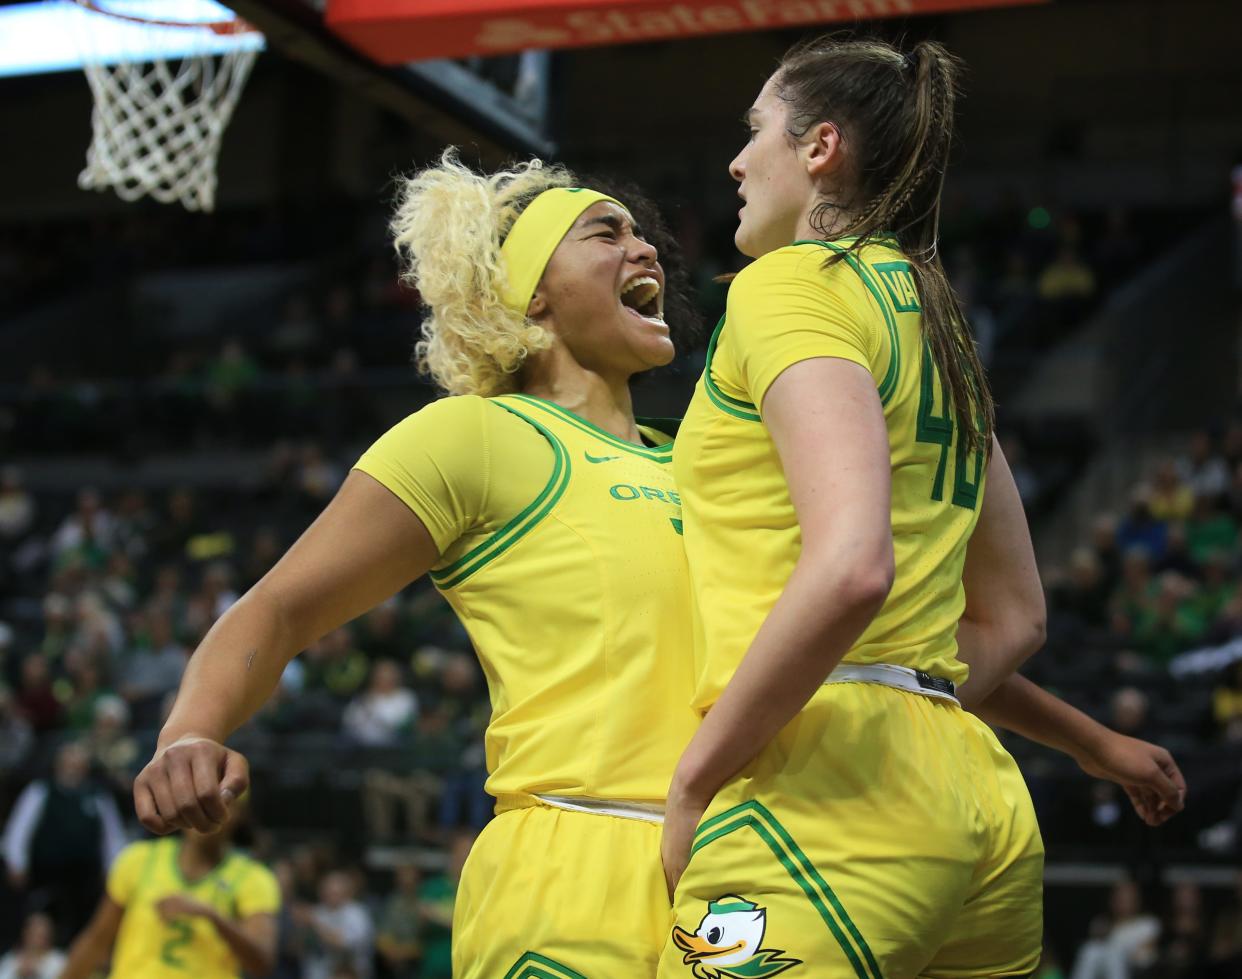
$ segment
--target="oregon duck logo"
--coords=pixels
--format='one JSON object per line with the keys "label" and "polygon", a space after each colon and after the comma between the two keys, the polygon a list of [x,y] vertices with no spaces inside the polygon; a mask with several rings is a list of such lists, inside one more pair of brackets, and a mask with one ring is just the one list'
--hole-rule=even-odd
{"label": "oregon duck logo", "polygon": [[760,948],[766,929],[766,909],[735,895],[728,895],[708,903],[708,911],[693,934],[675,925],[672,934],[673,942],[684,954],[683,962],[691,967],[695,979],[767,979],[802,963],[797,959],[781,958],[783,950]]}

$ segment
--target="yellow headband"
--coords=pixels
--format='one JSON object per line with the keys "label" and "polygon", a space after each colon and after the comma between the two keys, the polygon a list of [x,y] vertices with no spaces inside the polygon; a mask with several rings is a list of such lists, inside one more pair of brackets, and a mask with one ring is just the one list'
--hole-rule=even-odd
{"label": "yellow headband", "polygon": [[625,210],[624,205],[607,195],[587,188],[553,188],[538,195],[525,209],[514,224],[501,248],[501,254],[507,273],[507,283],[502,293],[502,298],[506,306],[520,313],[525,313],[548,262],[564,235],[587,208],[600,201],[610,201]]}

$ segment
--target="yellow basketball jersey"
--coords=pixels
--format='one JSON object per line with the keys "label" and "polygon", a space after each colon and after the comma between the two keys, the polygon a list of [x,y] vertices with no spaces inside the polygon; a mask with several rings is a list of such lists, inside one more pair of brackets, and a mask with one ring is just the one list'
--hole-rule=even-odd
{"label": "yellow basketball jersey", "polygon": [[696,604],[696,707],[706,710],[723,690],[784,587],[800,553],[801,535],[778,456],[760,415],[764,395],[780,373],[795,362],[816,357],[838,357],[860,364],[874,375],[886,419],[892,465],[892,517],[897,578],[883,608],[845,657],[846,662],[899,664],[962,682],[967,668],[956,656],[956,627],[964,606],[962,572],[967,542],[975,526],[985,481],[982,456],[964,452],[938,375],[921,332],[921,308],[909,263],[892,243],[874,243],[824,269],[829,253],[846,250],[842,243],[803,242],[768,253],[743,270],[731,284],[726,313],[710,342],[707,363],[676,441],[675,471],[685,510],[685,541]]}
{"label": "yellow basketball jersey", "polygon": [[183,979],[189,975],[203,979],[236,979],[243,974],[239,964],[212,924],[202,917],[180,916],[165,922],[155,906],[165,897],[183,894],[214,907],[221,915],[238,921],[259,913],[278,913],[281,902],[279,887],[274,875],[262,864],[234,850],[212,872],[195,881],[185,880],[178,863],[181,839],[174,837],[132,843],[119,854],[108,873],[107,894],[125,910],[113,953],[110,976],[120,979]]}
{"label": "yellow basketball jersey", "polygon": [[[547,794],[662,803],[677,759],[698,722],[689,702],[693,683],[688,581],[681,539],[681,504],[671,474],[672,443],[667,435],[645,426],[652,448],[623,441],[553,403],[523,394],[491,398],[446,398],[409,418],[373,446],[357,465],[402,497],[433,531],[443,558],[430,575],[465,625],[487,677],[493,712],[486,736],[489,791],[498,798],[498,811],[529,803],[530,795]],[[456,470],[485,470],[486,491],[460,485]],[[453,453],[469,452],[473,461],[452,462]],[[395,459],[405,459],[405,472],[396,473]],[[422,418],[428,411],[439,418],[434,426]],[[419,454],[435,463],[411,465]]]}

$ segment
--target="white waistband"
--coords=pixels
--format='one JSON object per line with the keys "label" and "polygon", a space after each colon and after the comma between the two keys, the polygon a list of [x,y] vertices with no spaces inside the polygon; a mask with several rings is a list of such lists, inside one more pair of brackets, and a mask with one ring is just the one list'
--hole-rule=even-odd
{"label": "white waistband", "polygon": [[858,682],[880,684],[897,688],[921,695],[951,701],[960,706],[960,701],[951,693],[920,683],[920,674],[911,668],[889,664],[840,664],[832,671],[823,683],[828,684]]}
{"label": "white waistband", "polygon": [[615,816],[654,823],[662,824],[664,819],[664,809],[663,805],[611,800],[602,800],[584,797],[570,797],[550,795],[536,795],[535,797],[552,806],[570,811]]}

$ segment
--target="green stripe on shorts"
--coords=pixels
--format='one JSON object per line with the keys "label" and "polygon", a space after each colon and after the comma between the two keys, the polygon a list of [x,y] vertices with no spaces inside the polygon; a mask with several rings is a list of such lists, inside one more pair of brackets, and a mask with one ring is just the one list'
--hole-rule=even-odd
{"label": "green stripe on shorts", "polygon": [[528,951],[522,955],[506,974],[504,979],[587,979],[582,974],[547,957],[534,952]]}
{"label": "green stripe on shorts", "polygon": [[882,973],[867,943],[835,894],[785,828],[761,803],[752,800],[734,807],[702,823],[697,830],[692,854],[735,831],[749,827],[762,839],[785,870],[806,895],[828,927],[853,967],[859,979],[883,979]]}

